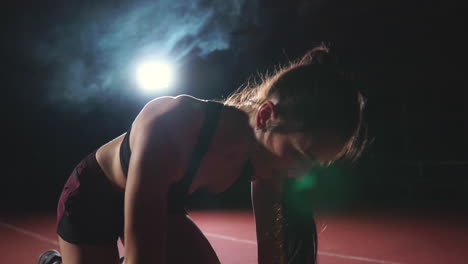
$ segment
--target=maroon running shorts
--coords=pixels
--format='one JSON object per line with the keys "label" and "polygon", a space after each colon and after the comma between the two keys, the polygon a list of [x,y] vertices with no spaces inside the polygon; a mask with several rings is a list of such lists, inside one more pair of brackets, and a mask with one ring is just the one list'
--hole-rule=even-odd
{"label": "maroon running shorts", "polygon": [[64,187],[59,200],[57,211],[57,233],[65,241],[75,244],[98,245],[116,245],[118,238],[123,236],[124,226],[124,193],[118,190],[107,178],[97,162],[95,152],[93,152],[81,161],[74,169]]}

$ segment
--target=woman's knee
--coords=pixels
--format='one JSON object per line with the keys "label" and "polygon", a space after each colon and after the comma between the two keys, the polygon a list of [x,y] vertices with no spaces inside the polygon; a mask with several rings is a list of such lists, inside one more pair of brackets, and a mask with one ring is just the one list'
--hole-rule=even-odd
{"label": "woman's knee", "polygon": [[84,245],[79,245],[70,243],[66,241],[59,237],[59,241],[60,253],[62,256],[62,263],[70,264],[95,263],[100,263],[104,264],[107,263],[111,264],[115,264],[119,263],[119,255],[117,245],[113,246],[106,246]]}
{"label": "woman's knee", "polygon": [[218,258],[213,248],[205,236],[192,220],[187,215],[178,215],[176,216],[170,216],[169,223],[169,228],[167,238],[167,259],[168,263],[195,263],[218,264],[220,263]]}

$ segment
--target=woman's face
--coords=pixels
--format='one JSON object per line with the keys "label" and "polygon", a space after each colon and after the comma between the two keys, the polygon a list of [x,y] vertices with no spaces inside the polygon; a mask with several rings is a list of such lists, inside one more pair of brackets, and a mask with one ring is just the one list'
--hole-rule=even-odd
{"label": "woman's face", "polygon": [[256,137],[261,146],[261,150],[256,158],[258,166],[264,176],[268,178],[286,177],[297,178],[302,176],[308,171],[315,166],[327,163],[339,157],[345,149],[345,141],[339,139],[331,133],[319,133],[313,136],[302,133],[276,133],[266,128],[270,122],[275,122],[277,118],[277,109],[274,101],[265,101],[259,108],[255,116]]}
{"label": "woman's face", "polygon": [[330,135],[312,136],[307,136],[301,133],[291,133],[287,134],[271,133],[265,143],[265,147],[270,157],[270,168],[278,177],[298,178],[302,177],[313,167],[328,163],[341,155],[344,149],[344,141],[340,140]]}

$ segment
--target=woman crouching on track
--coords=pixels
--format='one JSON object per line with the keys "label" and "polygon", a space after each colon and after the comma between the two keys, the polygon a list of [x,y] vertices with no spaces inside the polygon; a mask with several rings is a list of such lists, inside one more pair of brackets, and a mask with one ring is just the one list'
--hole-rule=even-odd
{"label": "woman crouching on track", "polygon": [[263,264],[282,263],[315,263],[317,251],[315,223],[308,221],[305,233],[287,224],[282,206],[282,183],[285,178],[297,177],[315,166],[329,164],[338,159],[355,158],[362,146],[357,139],[362,126],[363,97],[330,62],[328,47],[321,46],[310,51],[301,59],[281,68],[274,74],[263,79],[261,84],[240,89],[223,101],[202,100],[186,95],[157,98],[146,104],[127,132],[100,147],[77,165],[64,187],[58,206],[58,235],[61,256],[56,252],[41,255],[40,264],[52,259],[66,264],[87,263],[119,263],[117,241],[120,237],[125,245],[125,264],[147,263],[220,263],[215,252],[205,237],[190,218],[184,208],[185,201],[195,191],[205,188],[213,193],[222,193],[238,180],[246,166],[251,168],[250,180],[258,244],[258,262]]}

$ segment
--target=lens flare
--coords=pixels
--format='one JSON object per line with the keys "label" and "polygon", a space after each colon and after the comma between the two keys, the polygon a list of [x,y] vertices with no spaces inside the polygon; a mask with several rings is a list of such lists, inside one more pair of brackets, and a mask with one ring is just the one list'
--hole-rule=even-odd
{"label": "lens flare", "polygon": [[295,182],[294,187],[296,191],[305,191],[311,189],[315,187],[317,183],[317,176],[314,172],[310,172],[308,173],[299,179]]}
{"label": "lens flare", "polygon": [[139,85],[142,89],[148,92],[152,92],[164,90],[168,88],[172,84],[173,78],[173,72],[171,66],[167,63],[163,62],[151,61],[142,63],[137,67],[136,78]]}

